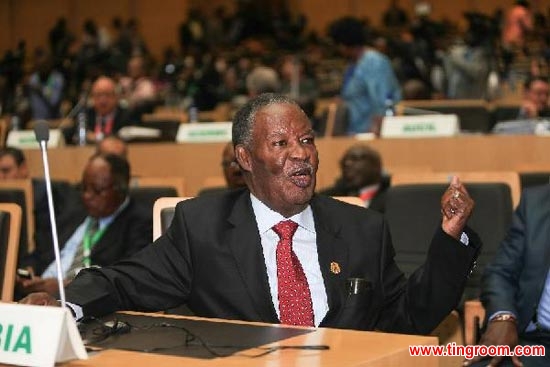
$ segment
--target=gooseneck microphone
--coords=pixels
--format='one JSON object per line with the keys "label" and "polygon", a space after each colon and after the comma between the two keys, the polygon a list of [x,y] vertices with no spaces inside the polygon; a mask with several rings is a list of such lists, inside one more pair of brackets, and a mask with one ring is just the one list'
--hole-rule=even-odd
{"label": "gooseneck microphone", "polygon": [[47,143],[49,139],[49,127],[48,122],[44,120],[40,120],[35,123],[34,128],[35,135],[40,147],[42,154],[42,158],[44,169],[44,174],[46,186],[51,228],[54,248],[59,293],[62,307],[66,307],[64,286],[63,285],[63,276],[61,267],[60,254],[58,239],[57,228],[53,202],[53,198],[51,186],[51,179],[49,169],[47,150]]}

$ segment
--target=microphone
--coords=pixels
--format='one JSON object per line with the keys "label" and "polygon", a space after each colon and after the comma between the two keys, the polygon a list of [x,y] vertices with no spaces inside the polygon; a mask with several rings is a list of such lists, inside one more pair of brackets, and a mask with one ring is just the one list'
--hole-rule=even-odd
{"label": "microphone", "polygon": [[72,120],[81,109],[86,106],[87,101],[90,94],[90,91],[91,87],[88,87],[81,95],[77,102],[64,118],[68,120]]}
{"label": "microphone", "polygon": [[58,285],[59,292],[62,308],[66,307],[65,295],[63,283],[63,278],[61,265],[56,220],[54,211],[52,190],[47,151],[47,143],[49,139],[49,126],[47,121],[43,120],[40,120],[35,123],[34,128],[36,139],[39,143],[42,154],[42,158],[44,169],[44,174],[46,186],[51,228],[54,248]]}

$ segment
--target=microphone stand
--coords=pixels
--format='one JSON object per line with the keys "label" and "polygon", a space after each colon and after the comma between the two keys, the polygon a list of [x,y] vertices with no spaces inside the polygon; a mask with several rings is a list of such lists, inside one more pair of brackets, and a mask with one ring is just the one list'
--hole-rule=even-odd
{"label": "microphone stand", "polygon": [[[40,138],[39,143],[42,154],[42,158],[44,165],[44,170],[47,194],[49,211],[52,232],[52,236],[54,247],[55,258],[58,284],[61,305],[64,309],[66,306],[65,295],[61,265],[60,254],[58,239],[56,220],[54,209],[51,182],[51,178],[49,170],[49,165],[47,151],[47,143],[48,137],[44,138]],[[42,121],[45,123],[47,132],[47,121]]]}

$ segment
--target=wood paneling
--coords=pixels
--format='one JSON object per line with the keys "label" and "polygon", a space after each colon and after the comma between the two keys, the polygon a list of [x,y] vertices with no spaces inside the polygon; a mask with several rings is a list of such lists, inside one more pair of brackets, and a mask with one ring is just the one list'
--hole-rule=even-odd
{"label": "wood paneling", "polygon": [[[401,171],[406,167],[412,170],[450,172],[457,171],[516,171],[527,164],[546,168],[550,166],[550,145],[547,137],[527,136],[489,136],[468,135],[452,138],[380,139],[363,142],[380,152],[385,169],[390,173],[395,166]],[[206,177],[215,176],[222,174],[219,162],[225,143],[185,144],[160,144],[132,144],[129,149],[129,158],[132,168],[132,174],[138,176],[177,176],[184,177],[186,182],[186,195],[193,196],[200,190]],[[331,185],[340,173],[339,161],[346,149],[359,141],[355,139],[346,137],[317,139],[320,163],[318,175],[318,188]],[[77,181],[87,160],[93,152],[93,147],[66,147],[49,150],[51,177]],[[43,170],[39,150],[27,150],[26,154],[30,172],[33,177],[43,177]]]}
{"label": "wood paneling", "polygon": [[11,11],[13,15],[12,42],[11,47],[14,48],[19,40],[25,40],[27,43],[27,55],[32,57],[32,51],[38,46],[49,48],[48,34],[50,29],[54,26],[58,18],[63,17],[69,18],[69,0],[50,0],[46,1],[38,0],[15,0],[11,2],[12,6]]}
{"label": "wood paneling", "polygon": [[135,8],[136,16],[140,21],[140,29],[143,36],[153,55],[159,56],[163,54],[164,49],[169,46],[173,46],[177,51],[179,42],[178,33],[179,26],[186,18],[189,2],[184,0],[163,0],[160,2],[148,0],[135,0]]}

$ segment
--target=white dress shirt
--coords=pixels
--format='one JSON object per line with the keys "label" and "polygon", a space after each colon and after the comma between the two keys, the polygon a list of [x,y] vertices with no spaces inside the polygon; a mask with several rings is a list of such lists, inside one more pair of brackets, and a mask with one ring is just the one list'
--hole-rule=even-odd
{"label": "white dress shirt", "polygon": [[293,238],[293,249],[301,264],[307,279],[311,295],[314,315],[314,325],[318,326],[325,316],[328,311],[328,302],[324,282],[321,271],[318,257],[315,228],[313,215],[310,205],[303,211],[289,218],[286,218],[280,214],[272,210],[251,194],[252,206],[258,227],[269,283],[273,304],[279,318],[280,317],[279,308],[277,274],[276,253],[277,245],[279,241],[279,237],[271,227],[282,221],[290,219],[299,225]]}

